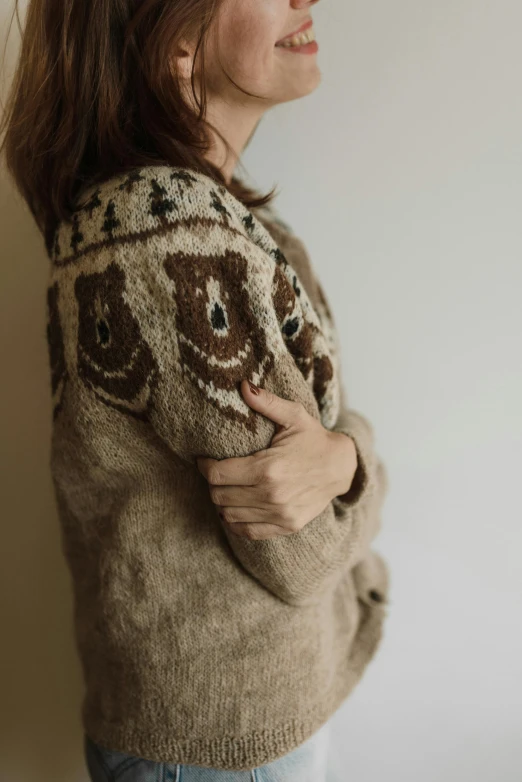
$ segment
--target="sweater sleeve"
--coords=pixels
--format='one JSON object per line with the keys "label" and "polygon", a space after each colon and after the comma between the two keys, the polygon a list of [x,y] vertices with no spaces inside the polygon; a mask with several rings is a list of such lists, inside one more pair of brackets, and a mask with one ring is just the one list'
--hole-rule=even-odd
{"label": "sweater sleeve", "polygon": [[[244,377],[284,398],[300,402],[314,418],[327,417],[329,408],[335,409],[335,388],[325,340],[305,293],[290,265],[279,265],[245,235],[229,232],[223,240],[223,231],[191,229],[186,241],[191,251],[180,244],[182,236],[169,234],[167,251],[163,254],[144,252],[140,266],[145,275],[138,285],[154,297],[141,299],[159,369],[147,416],[155,430],[177,456],[195,465],[198,455],[218,459],[248,455],[270,446],[276,424],[250,408],[241,397],[240,384]],[[372,522],[369,505],[360,513],[343,501],[332,501],[298,533],[256,541],[232,533],[216,514],[216,522],[223,526],[231,548],[243,567],[266,588],[285,602],[298,605],[313,602],[346,571],[362,559],[368,529]],[[357,434],[365,461],[371,462],[371,446],[364,423],[352,414],[341,424]]]}

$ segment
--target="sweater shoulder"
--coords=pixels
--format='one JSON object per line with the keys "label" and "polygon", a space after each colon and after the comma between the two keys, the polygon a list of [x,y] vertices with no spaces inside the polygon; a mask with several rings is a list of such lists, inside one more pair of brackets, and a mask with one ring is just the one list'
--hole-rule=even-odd
{"label": "sweater shoulder", "polygon": [[[135,415],[147,415],[148,399],[162,377],[178,387],[180,375],[195,377],[198,387],[205,382],[209,385],[209,402],[215,403],[215,387],[225,384],[232,408],[238,404],[236,370],[247,376],[265,377],[268,358],[274,367],[284,361],[292,363],[292,372],[302,370],[309,385],[318,377],[329,393],[331,362],[319,319],[297,274],[262,223],[224,187],[201,175],[169,167],[153,167],[110,180],[86,192],[70,224],[61,225],[48,285],[48,333],[54,392],[61,397],[65,376],[74,380],[76,389],[91,391],[103,402]],[[326,425],[332,425],[335,411],[328,398],[323,406]],[[211,345],[210,368],[201,368],[201,356],[208,354]],[[252,345],[241,347],[246,334]]]}
{"label": "sweater shoulder", "polygon": [[77,198],[77,206],[70,221],[62,221],[57,228],[51,252],[51,263],[60,266],[77,260],[82,256],[112,245],[138,241],[180,229],[200,231],[210,227],[218,231],[224,241],[235,234],[250,238],[269,252],[274,248],[267,241],[266,231],[258,218],[224,187],[205,174],[185,168],[166,165],[155,165],[133,170],[127,174],[117,175],[84,189]]}

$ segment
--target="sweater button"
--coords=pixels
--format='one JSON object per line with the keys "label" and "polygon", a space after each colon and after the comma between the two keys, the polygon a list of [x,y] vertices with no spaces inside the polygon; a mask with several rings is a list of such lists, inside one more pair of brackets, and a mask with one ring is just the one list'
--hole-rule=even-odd
{"label": "sweater button", "polygon": [[382,602],[383,598],[381,594],[376,590],[372,589],[373,590],[370,590],[368,594],[369,594],[370,598],[376,602]]}

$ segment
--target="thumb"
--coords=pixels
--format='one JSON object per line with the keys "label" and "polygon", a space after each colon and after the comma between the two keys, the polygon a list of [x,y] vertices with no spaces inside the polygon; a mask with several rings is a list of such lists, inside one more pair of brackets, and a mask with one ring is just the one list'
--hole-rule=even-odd
{"label": "thumb", "polygon": [[[241,389],[245,400],[249,406],[274,422],[285,427],[294,422],[297,414],[301,407],[297,402],[285,399],[266,389],[259,388],[246,379],[241,380]],[[251,385],[257,392],[252,390]]]}

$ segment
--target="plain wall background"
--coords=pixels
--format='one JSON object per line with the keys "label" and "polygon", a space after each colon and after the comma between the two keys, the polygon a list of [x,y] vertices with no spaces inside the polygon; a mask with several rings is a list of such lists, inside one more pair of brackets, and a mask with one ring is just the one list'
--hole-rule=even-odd
{"label": "plain wall background", "polygon": [[[378,449],[388,466],[391,488],[384,506],[382,532],[374,544],[391,565],[391,600],[383,641],[365,676],[335,716],[332,755],[341,782],[521,781],[522,775],[522,586],[521,581],[522,517],[519,492],[522,455],[522,102],[520,98],[522,6],[519,0],[440,0],[436,4],[417,0],[322,2],[312,7],[323,83],[313,94],[267,113],[242,158],[256,185],[267,190],[277,182],[283,189],[275,206],[305,242],[332,305],[341,336],[344,377],[350,403],[373,421]],[[81,674],[73,643],[69,577],[63,561],[47,460],[50,432],[50,386],[45,338],[46,259],[41,238],[5,174],[0,178],[2,400],[2,502],[0,776],[2,782],[85,782],[79,718]],[[3,37],[13,3],[0,0]]]}

